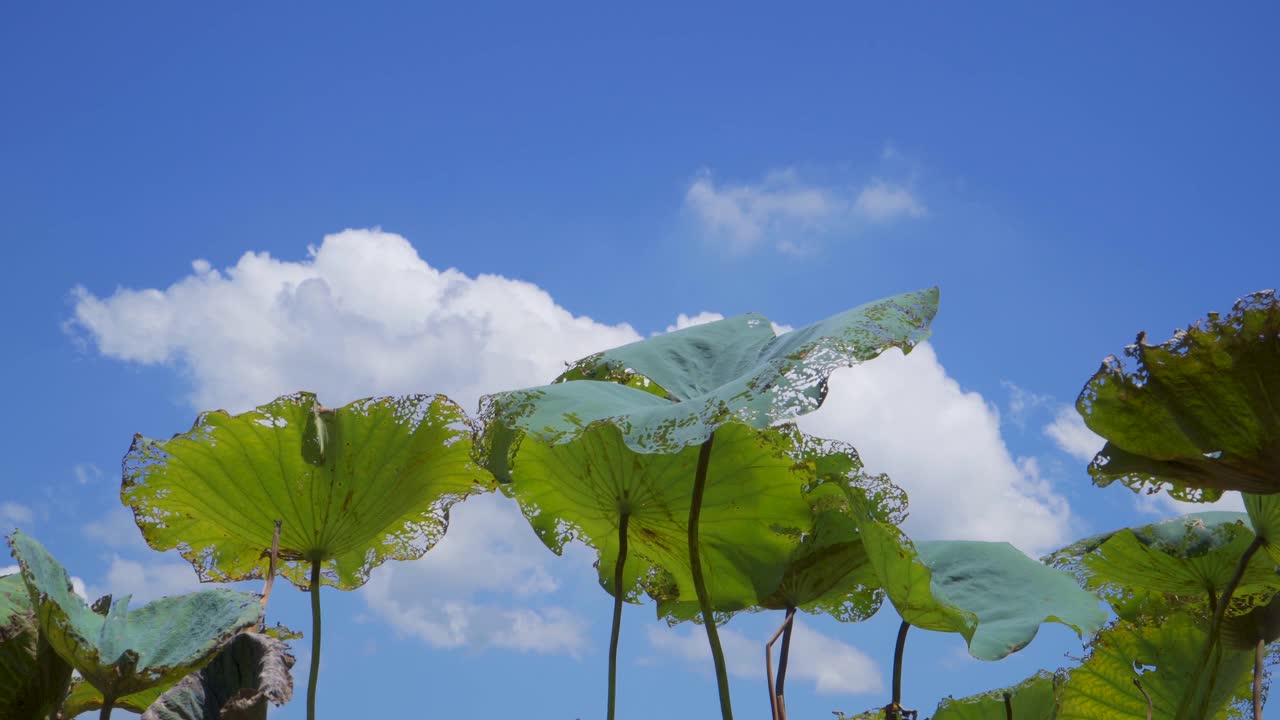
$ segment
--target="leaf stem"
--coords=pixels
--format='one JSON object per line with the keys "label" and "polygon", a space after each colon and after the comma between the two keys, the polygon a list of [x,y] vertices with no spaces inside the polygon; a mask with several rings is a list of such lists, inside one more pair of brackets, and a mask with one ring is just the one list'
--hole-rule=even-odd
{"label": "leaf stem", "polygon": [[1263,715],[1262,696],[1262,683],[1264,671],[1265,649],[1265,639],[1259,638],[1255,650],[1254,674],[1253,679],[1253,698],[1254,720],[1262,720]]}
{"label": "leaf stem", "polygon": [[[1218,647],[1221,628],[1234,593],[1245,573],[1253,555],[1267,543],[1262,536],[1256,536],[1242,554],[1233,575],[1224,587],[1221,595],[1217,600],[1205,644],[1198,665],[1186,692],[1193,692],[1192,699],[1196,707],[1190,709],[1191,715],[1184,715],[1181,711],[1178,717],[1202,717],[1206,714],[1216,680],[1216,672],[1207,673],[1208,686],[1202,688],[1203,679],[1212,660],[1214,651]],[[1187,703],[1184,695],[1183,710],[1193,703]],[[1211,604],[1213,600],[1211,591]]]}
{"label": "leaf stem", "polygon": [[766,675],[772,716],[772,720],[785,720],[785,709],[783,705],[780,690],[775,686],[772,662],[772,646],[784,632],[789,632],[794,620],[794,608],[789,607],[786,617],[783,622],[767,643],[765,647],[766,661]]}
{"label": "leaf stem", "polygon": [[312,563],[309,592],[311,597],[312,627],[310,669],[307,698],[307,720],[315,720],[316,695],[321,646],[320,568],[320,559],[313,559]]}
{"label": "leaf stem", "polygon": [[716,675],[722,716],[723,720],[732,720],[732,714],[726,666],[712,607],[703,575],[700,557],[700,547],[698,537],[698,523],[714,437],[714,431],[701,446],[695,476],[688,523],[688,541],[691,572],[712,654]]}
{"label": "leaf stem", "polygon": [[263,619],[264,628],[266,622],[265,613],[271,593],[277,570],[279,546],[279,540],[282,524],[282,520],[276,520],[275,525],[270,557],[269,558],[269,570],[261,600],[261,605],[264,612]]}
{"label": "leaf stem", "polygon": [[104,701],[99,713],[99,720],[109,720],[114,703],[113,699],[104,697]]}
{"label": "leaf stem", "polygon": [[908,622],[903,621],[900,626],[897,637],[895,650],[893,670],[892,703],[895,707],[901,707],[901,693],[902,665],[906,639],[908,631],[911,627]]}
{"label": "leaf stem", "polygon": [[607,720],[614,720],[616,703],[617,663],[617,654],[619,643],[620,627],[623,605],[623,585],[624,569],[628,551],[628,534],[629,512],[622,512],[618,529],[619,548],[614,575],[614,601],[609,659]]}
{"label": "leaf stem", "polygon": [[1003,699],[1005,711],[1006,720],[1014,720],[1012,701],[1012,695],[1008,692],[1003,692]]}
{"label": "leaf stem", "polygon": [[779,713],[780,720],[786,720],[785,705],[784,707],[785,681],[789,658],[789,651],[794,625],[795,607],[789,605],[786,609],[786,621],[779,658],[779,666],[777,678],[776,695],[778,699]]}
{"label": "leaf stem", "polygon": [[1153,712],[1153,705],[1152,700],[1148,692],[1146,691],[1139,678],[1133,678],[1133,683],[1139,690],[1145,699],[1147,707],[1146,712],[1146,720],[1152,720]]}

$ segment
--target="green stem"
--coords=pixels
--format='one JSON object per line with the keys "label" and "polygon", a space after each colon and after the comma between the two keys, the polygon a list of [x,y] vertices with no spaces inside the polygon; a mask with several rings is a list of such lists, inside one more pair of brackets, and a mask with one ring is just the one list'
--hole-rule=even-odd
{"label": "green stem", "polygon": [[1012,701],[1012,697],[1010,693],[1004,691],[1003,695],[1003,699],[1005,710],[1006,720],[1014,720]]}
{"label": "green stem", "polygon": [[307,720],[315,720],[317,682],[320,661],[321,641],[320,574],[320,563],[319,559],[313,559],[312,563],[309,592],[311,597],[312,625],[310,671],[307,699]]}
{"label": "green stem", "polygon": [[109,720],[114,702],[112,699],[104,698],[104,702],[100,711],[99,720]]}
{"label": "green stem", "polygon": [[900,626],[896,641],[893,670],[892,701],[892,705],[896,708],[901,708],[901,694],[902,664],[907,634],[910,627],[909,623],[903,621]]}
{"label": "green stem", "polygon": [[1146,720],[1152,720],[1153,712],[1153,705],[1152,700],[1148,692],[1146,691],[1139,678],[1133,678],[1133,683],[1139,690],[1142,694],[1145,700],[1147,708],[1146,711]]}
{"label": "green stem", "polygon": [[609,655],[608,695],[607,716],[608,720],[614,720],[616,703],[617,658],[624,593],[622,588],[625,564],[628,551],[628,542],[627,531],[630,513],[624,512],[621,516],[618,530],[619,536],[619,549],[614,576],[614,602],[611,639]]}
{"label": "green stem", "polygon": [[797,610],[793,605],[786,608],[786,619],[791,621],[786,624],[782,640],[779,659],[779,667],[777,676],[776,691],[776,695],[780,697],[784,696],[785,689],[784,689],[789,656],[789,650],[794,624],[794,616]]}
{"label": "green stem", "polygon": [[1263,715],[1262,696],[1262,684],[1264,671],[1265,651],[1265,639],[1260,638],[1257,643],[1255,650],[1255,657],[1253,683],[1253,696],[1254,720],[1262,720]]}
{"label": "green stem", "polygon": [[713,432],[701,446],[695,477],[688,523],[688,540],[691,572],[714,662],[723,720],[732,720],[732,714],[726,666],[716,626],[710,598],[707,591],[701,565],[698,535],[698,524],[714,436]]}
{"label": "green stem", "polygon": [[[1256,536],[1243,553],[1233,575],[1223,589],[1222,595],[1214,603],[1211,593],[1211,604],[1215,604],[1208,635],[1193,681],[1188,687],[1187,692],[1196,693],[1203,689],[1201,693],[1192,696],[1192,700],[1199,700],[1189,716],[1179,712],[1179,717],[1190,717],[1199,718],[1207,715],[1207,707],[1211,699],[1216,679],[1216,672],[1207,672],[1214,656],[1214,651],[1218,649],[1221,628],[1234,593],[1242,578],[1253,555],[1266,543],[1262,536]],[[1201,685],[1206,674],[1208,686],[1202,689]],[[1183,709],[1192,704],[1187,702],[1184,695]]]}

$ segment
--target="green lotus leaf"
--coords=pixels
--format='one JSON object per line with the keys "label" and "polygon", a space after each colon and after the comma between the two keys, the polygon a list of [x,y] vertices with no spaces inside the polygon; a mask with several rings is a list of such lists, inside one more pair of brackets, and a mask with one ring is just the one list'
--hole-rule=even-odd
{"label": "green lotus leaf", "polygon": [[[82,714],[100,710],[105,702],[101,691],[80,677],[72,681],[70,690],[58,713],[59,720],[72,720]],[[141,714],[172,685],[163,684],[114,700],[112,704],[114,709],[121,709]]]}
{"label": "green lotus leaf", "polygon": [[596,421],[618,426],[628,447],[640,453],[674,452],[703,442],[716,428],[728,422],[740,422],[758,428],[817,409],[827,394],[827,378],[835,369],[872,359],[891,346],[907,352],[926,336],[937,306],[938,292],[935,287],[870,303],[777,337],[767,319],[751,314],[687,328],[603,352],[578,361],[552,385],[488,396],[482,400],[482,415],[494,429],[481,440],[487,466],[505,482],[504,460],[509,459],[521,432],[535,435],[541,442],[562,443],[577,437]]}
{"label": "green lotus leaf", "polygon": [[[884,474],[868,475],[856,450],[846,443],[804,436],[795,458],[812,466],[817,478],[805,493],[813,515],[810,527],[786,561],[779,586],[747,607],[717,602],[716,607],[723,619],[738,610],[785,610],[796,608],[812,614],[825,613],[845,623],[869,619],[879,608],[884,596],[859,533],[854,507],[880,521],[897,524],[906,518],[907,494]],[[658,615],[672,624],[698,619],[698,603],[678,600],[671,592],[671,580],[664,578],[650,586],[650,596],[658,601]]]}
{"label": "green lotus leaf", "polygon": [[[1222,592],[1236,572],[1243,556],[1255,538],[1246,513],[1209,512],[1191,514],[1153,524],[1106,533],[1076,543],[1045,558],[1053,566],[1073,570],[1086,587],[1101,590],[1118,612],[1126,604],[1140,603],[1142,607],[1131,607],[1120,614],[1134,620],[1141,614],[1156,615],[1161,608],[1175,609],[1179,603],[1169,597],[1160,602],[1148,595],[1181,596],[1190,604],[1206,603],[1209,597]],[[1232,596],[1233,607],[1238,612],[1268,600],[1280,587],[1280,577],[1276,574],[1273,561],[1264,554],[1253,554]]]}
{"label": "green lotus leaf", "polygon": [[979,694],[959,699],[943,698],[933,716],[933,720],[1005,720],[1009,717],[1007,710],[1012,709],[1012,720],[1054,720],[1057,712],[1057,698],[1062,677],[1051,673],[1042,671],[1011,687]]}
{"label": "green lotus leaf", "polygon": [[[1196,668],[1207,638],[1205,632],[1187,619],[1179,618],[1160,625],[1144,626],[1115,625],[1100,634],[1093,642],[1089,656],[1081,666],[1071,669],[1062,690],[1058,720],[1094,720],[1101,718],[1120,720],[1146,720],[1148,707],[1143,690],[1150,694],[1153,720],[1163,720],[1178,717],[1190,704],[1186,695],[1188,689],[1197,686]],[[1209,671],[1216,681],[1208,699],[1206,718],[1227,718],[1232,705],[1250,696],[1252,653],[1227,650],[1217,652]],[[1142,688],[1135,685],[1133,679],[1139,679]]]}
{"label": "green lotus leaf", "polygon": [[188,676],[156,700],[142,715],[142,720],[266,720],[269,702],[278,706],[288,702],[292,695],[293,682],[290,670],[295,661],[283,642],[258,633],[243,633],[235,637],[211,662],[198,672]]}
{"label": "green lotus leaf", "polygon": [[93,609],[72,591],[68,574],[38,541],[16,530],[9,541],[39,620],[41,631],[55,651],[108,699],[120,698],[166,683],[172,683],[207,663],[238,632],[257,626],[263,616],[259,595],[222,589],[160,599],[130,612],[128,597],[96,603]]}
{"label": "green lotus leaf", "polygon": [[878,521],[864,521],[859,528],[880,582],[897,611],[908,624],[928,630],[959,633],[966,638],[970,653],[978,659],[997,660],[1019,650],[1032,640],[1043,622],[1056,622],[1071,628],[1082,638],[1094,635],[1106,622],[1106,613],[1099,607],[1097,597],[1080,589],[1071,574],[1051,568],[1029,558],[1008,543],[969,541],[938,541],[913,543],[894,526]]}
{"label": "green lotus leaf", "polygon": [[1217,499],[1225,489],[1264,494],[1280,492],[1280,306],[1273,290],[1251,294],[1238,301],[1226,318],[1214,313],[1160,345],[1145,344],[1145,332],[1124,352],[1136,365],[1129,373],[1116,357],[1109,357],[1083,390],[1076,404],[1088,427],[1108,441],[1089,467],[1094,483],[1104,486],[1118,480],[1133,490],[1169,488],[1170,494],[1183,500],[1206,501]]}
{"label": "green lotus leaf", "polygon": [[847,715],[842,712],[837,711],[833,711],[834,720],[886,720],[888,717],[884,707],[879,708],[874,708],[855,715]]}
{"label": "green lotus leaf", "polygon": [[20,573],[0,577],[0,717],[15,720],[46,720],[60,704],[68,688],[72,672],[71,666],[57,654],[41,634],[26,585]]}
{"label": "green lotus leaf", "polygon": [[389,559],[418,559],[446,532],[449,506],[480,489],[485,474],[470,458],[469,424],[462,410],[446,397],[421,395],[360,400],[337,409],[322,408],[312,394],[298,392],[237,416],[220,411],[201,413],[192,430],[163,442],[136,436],[126,459],[122,494],[150,546],[158,550],[179,549],[204,581],[226,582],[266,576],[276,521],[281,521],[278,574],[302,589],[309,587],[312,561],[321,563],[321,583],[351,590],[365,583],[372,568]]}
{"label": "green lotus leaf", "polygon": [[[511,469],[512,482],[503,489],[518,500],[534,530],[547,546],[559,554],[569,541],[578,539],[597,549],[600,585],[612,594],[619,549],[619,523],[624,514],[628,519],[628,553],[623,569],[625,599],[635,602],[653,574],[662,569],[674,576],[679,599],[695,599],[687,545],[687,518],[692,498],[692,481],[700,450],[695,446],[670,455],[638,454],[627,447],[618,428],[599,424],[571,443],[556,445],[526,442]],[[719,602],[748,604],[777,586],[784,561],[809,521],[810,511],[802,492],[812,470],[791,457],[800,437],[792,425],[760,431],[736,423],[722,426],[713,445],[702,506],[702,562],[708,588]]]}
{"label": "green lotus leaf", "polygon": [[1255,606],[1247,613],[1226,617],[1222,629],[1221,639],[1230,648],[1243,651],[1253,651],[1259,641],[1268,644],[1280,639],[1280,595],[1275,595],[1268,603]]}

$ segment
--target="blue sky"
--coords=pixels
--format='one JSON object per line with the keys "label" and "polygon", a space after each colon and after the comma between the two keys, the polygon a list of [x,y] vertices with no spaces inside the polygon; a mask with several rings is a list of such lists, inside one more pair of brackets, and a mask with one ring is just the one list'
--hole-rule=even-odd
{"label": "blue sky", "polygon": [[[910,491],[915,536],[1009,538],[1027,550],[1180,511],[1166,502],[1140,503],[1123,489],[1092,489],[1084,470],[1091,440],[1061,414],[1102,359],[1147,329],[1157,339],[1248,292],[1275,286],[1280,263],[1273,169],[1280,165],[1274,6],[1260,3],[1221,8],[1194,3],[941,5],[657,6],[611,13],[596,7],[472,5],[448,9],[389,3],[374,7],[286,4],[257,8],[12,6],[0,24],[0,194],[7,276],[0,293],[10,411],[1,418],[0,514],[41,538],[92,589],[152,594],[193,584],[180,559],[147,551],[118,507],[118,463],[135,431],[160,438],[187,429],[201,408],[243,408],[305,386],[332,404],[379,392],[444,391],[474,406],[475,394],[548,381],[560,361],[674,326],[681,314],[756,312],[798,326],[871,299],[937,284],[943,299],[931,344],[906,359],[889,357],[837,376],[829,405],[807,427],[848,440]],[[533,720],[602,717],[610,598],[596,587],[588,551],[551,556],[506,506],[492,499],[459,509],[440,559],[382,569],[366,591],[326,594],[322,716],[436,714],[467,719],[518,713]],[[689,628],[667,630],[639,605],[625,613],[619,716],[712,717],[716,693]],[[806,617],[813,668],[789,682],[788,705],[795,717],[883,705],[887,683],[895,623],[889,610],[857,627]],[[928,713],[939,696],[984,690],[1060,664],[1080,647],[1067,630],[1048,626],[1030,648],[998,664],[966,660],[959,638],[913,634],[906,659],[908,701]],[[751,655],[733,681],[739,717],[766,717],[757,649],[779,619],[759,615],[730,623]],[[283,588],[272,601],[274,619],[306,627],[305,595]],[[303,717],[304,671],[296,701],[273,716]]]}

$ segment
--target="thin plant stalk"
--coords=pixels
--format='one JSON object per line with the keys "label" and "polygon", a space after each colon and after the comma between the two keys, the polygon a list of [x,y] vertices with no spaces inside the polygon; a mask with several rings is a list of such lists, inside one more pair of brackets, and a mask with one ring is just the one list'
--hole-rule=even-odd
{"label": "thin plant stalk", "polygon": [[[1214,600],[1211,595],[1211,604],[1215,605],[1207,639],[1194,677],[1196,681],[1188,686],[1187,692],[1195,693],[1199,691],[1206,670],[1210,665],[1215,651],[1220,650],[1219,637],[1226,613],[1236,589],[1245,572],[1252,557],[1266,542],[1261,536],[1257,536],[1243,553],[1233,575],[1223,589],[1221,597]],[[1215,673],[1208,673],[1208,685],[1200,696],[1198,707],[1190,709],[1191,714],[1178,713],[1180,718],[1202,717],[1206,713],[1209,700],[1216,680]],[[1184,695],[1183,710],[1187,710],[1188,703]]]}
{"label": "thin plant stalk", "polygon": [[614,576],[614,601],[609,659],[607,720],[614,720],[616,703],[617,667],[617,655],[620,633],[620,627],[623,605],[623,585],[624,568],[628,551],[628,531],[629,513],[623,512],[620,519],[618,531],[619,535],[619,549]]}
{"label": "thin plant stalk", "polygon": [[1006,720],[1014,720],[1012,701],[1012,697],[1010,693],[1004,691],[1003,696],[1004,707],[1005,709]]}
{"label": "thin plant stalk", "polygon": [[906,638],[911,625],[904,620],[900,626],[896,641],[893,669],[892,704],[896,710],[901,708],[901,695],[902,665]]}
{"label": "thin plant stalk", "polygon": [[113,698],[104,697],[104,701],[99,713],[99,720],[109,720],[114,702]]}
{"label": "thin plant stalk", "polygon": [[282,524],[282,520],[276,520],[271,551],[269,559],[269,571],[265,583],[261,600],[261,604],[263,611],[263,623],[265,627],[265,613],[277,571],[279,546],[279,540]]}
{"label": "thin plant stalk", "polygon": [[[785,707],[783,701],[780,684],[775,687],[772,660],[772,645],[785,633],[789,636],[794,616],[794,609],[789,609],[786,618],[782,624],[766,644],[766,674],[770,700],[771,711],[773,720],[785,720]],[[779,678],[783,677],[780,672]]]}
{"label": "thin plant stalk", "polygon": [[1139,690],[1142,694],[1146,702],[1147,707],[1146,712],[1146,720],[1152,720],[1153,712],[1153,703],[1149,694],[1138,678],[1133,678],[1133,683]]}
{"label": "thin plant stalk", "polygon": [[794,625],[794,618],[796,611],[795,606],[787,606],[786,611],[786,622],[780,651],[776,693],[780,699],[785,695],[785,683],[789,657],[789,651]]}
{"label": "thin plant stalk", "polygon": [[733,720],[726,666],[710,599],[702,572],[698,534],[698,523],[714,437],[713,432],[702,445],[697,464],[688,523],[688,540],[691,572],[712,654],[716,675],[721,711],[723,720]]}
{"label": "thin plant stalk", "polygon": [[1263,715],[1262,696],[1262,683],[1264,671],[1265,651],[1265,639],[1260,638],[1257,642],[1255,650],[1255,656],[1253,682],[1253,698],[1254,720],[1262,720]]}
{"label": "thin plant stalk", "polygon": [[307,720],[316,720],[316,695],[321,646],[320,567],[319,559],[312,559],[310,587],[312,618],[312,628],[310,670],[307,699]]}

